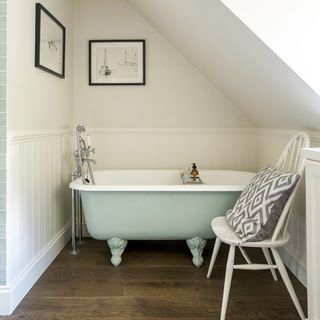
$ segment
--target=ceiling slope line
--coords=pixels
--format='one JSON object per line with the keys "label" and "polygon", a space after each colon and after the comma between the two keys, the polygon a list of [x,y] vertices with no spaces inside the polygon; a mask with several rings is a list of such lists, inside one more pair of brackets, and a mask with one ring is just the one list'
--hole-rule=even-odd
{"label": "ceiling slope line", "polygon": [[156,0],[127,0],[148,23],[170,43],[230,101],[239,110],[257,127],[316,130],[320,130],[320,96],[281,59],[237,17],[220,0],[202,0],[201,5],[195,0],[164,0],[160,2]]}
{"label": "ceiling slope line", "polygon": [[212,86],[214,90],[220,94],[223,98],[229,102],[230,106],[232,106],[236,112],[240,114],[243,118],[247,120],[248,124],[248,127],[255,127],[255,123],[239,108],[230,100],[218,86],[214,83],[191,61],[188,58],[183,52],[176,47],[172,41],[171,41],[156,28],[134,5],[131,0],[125,0],[136,13],[153,29],[154,29],[157,34],[165,41],[170,44],[173,49],[181,55],[185,61],[193,67],[207,82]]}

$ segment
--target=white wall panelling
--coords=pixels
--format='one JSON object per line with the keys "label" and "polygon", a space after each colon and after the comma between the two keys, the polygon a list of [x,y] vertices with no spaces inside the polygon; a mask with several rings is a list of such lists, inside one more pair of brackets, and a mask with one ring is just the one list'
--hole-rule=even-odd
{"label": "white wall panelling", "polygon": [[[306,275],[306,220],[305,197],[305,184],[303,179],[296,197],[289,226],[289,230],[291,237],[289,244],[285,248],[286,252],[283,252],[283,257],[286,264],[290,269],[306,287],[307,282]],[[282,150],[292,136],[297,131],[287,130],[257,129],[257,168],[264,166],[268,163],[274,165],[278,159]],[[315,147],[320,145],[320,132],[306,132],[309,134],[311,141],[311,146]]]}
{"label": "white wall panelling", "polygon": [[1,76],[0,85],[0,285],[4,285],[6,282],[6,187],[6,139],[6,129],[7,123],[6,106],[7,102],[6,95],[7,85],[6,87],[7,71],[7,0],[1,0],[0,3],[0,78]]}
{"label": "white wall panelling", "polygon": [[[40,2],[66,27],[66,79],[60,79],[34,67],[34,52],[35,4],[38,0],[10,0],[7,5],[8,13],[8,58],[7,67],[8,71],[7,82],[8,86],[7,95],[7,126],[9,138],[7,161],[8,165],[7,184],[8,205],[7,224],[7,279],[6,288],[0,288],[0,302],[7,300],[7,303],[0,304],[0,314],[11,312],[64,245],[68,237],[67,216],[66,181],[68,181],[70,152],[67,131],[59,131],[64,129],[68,129],[72,122],[73,86],[73,0],[44,0]],[[28,80],[24,79],[21,74],[28,75]],[[19,133],[15,130],[27,130]]]}
{"label": "white wall panelling", "polygon": [[320,148],[314,149],[304,149],[303,156],[307,158],[306,165],[306,186],[307,194],[306,192],[307,202],[307,237],[308,277],[308,313],[309,319],[318,320],[320,319],[320,307],[319,303],[320,297],[320,251],[319,243],[320,237],[319,231],[320,223],[319,209],[320,205],[319,197],[320,189]]}
{"label": "white wall panelling", "polygon": [[[68,185],[69,177],[73,164],[72,153],[73,147],[73,138],[68,131],[17,132],[9,136],[8,187],[9,206],[7,251],[8,255],[8,286],[9,298],[17,303],[34,283],[66,242],[68,238],[70,215],[70,203]],[[191,162],[197,162],[199,169],[233,169],[254,171],[268,163],[274,164],[283,148],[295,131],[254,129],[106,129],[92,128],[87,130],[91,135],[92,146],[97,149],[94,157],[97,161],[96,169],[157,169],[184,168]],[[292,239],[284,254],[287,264],[303,283],[305,283],[306,250],[305,245],[305,203],[303,186],[302,185],[295,204],[294,212],[290,227]],[[320,145],[319,134],[309,132],[313,146]],[[26,283],[29,274],[33,274],[33,282]],[[14,301],[14,291],[19,298]]]}
{"label": "white wall panelling", "polygon": [[8,209],[7,226],[8,230],[7,247],[7,286],[10,293],[17,296],[10,296],[10,310],[12,310],[24,295],[33,285],[37,279],[64,246],[69,239],[68,235],[70,222],[70,204],[68,184],[71,170],[70,155],[71,146],[70,141],[70,135],[68,131],[41,131],[32,133],[28,132],[11,134],[9,138],[8,152],[9,156],[8,163]]}
{"label": "white wall panelling", "polygon": [[251,170],[256,169],[256,139],[255,130],[251,129],[93,129],[88,130],[91,135],[92,144],[96,149],[95,159],[97,160],[96,169],[162,169],[179,168],[183,169],[192,162],[196,162],[200,170],[203,169],[218,169]]}

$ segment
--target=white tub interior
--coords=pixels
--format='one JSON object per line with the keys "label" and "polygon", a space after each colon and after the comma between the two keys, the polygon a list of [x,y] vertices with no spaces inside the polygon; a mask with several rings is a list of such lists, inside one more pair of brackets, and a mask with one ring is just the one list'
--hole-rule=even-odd
{"label": "white tub interior", "polygon": [[104,185],[177,185],[181,184],[180,172],[177,170],[158,170],[117,170],[113,171],[95,171],[94,176],[97,184]]}

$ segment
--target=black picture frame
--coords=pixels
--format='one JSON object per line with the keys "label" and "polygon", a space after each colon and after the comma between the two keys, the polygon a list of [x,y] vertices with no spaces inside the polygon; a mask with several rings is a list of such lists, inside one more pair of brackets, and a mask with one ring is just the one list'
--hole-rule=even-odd
{"label": "black picture frame", "polygon": [[[35,67],[47,72],[60,78],[65,78],[65,56],[66,34],[66,30],[63,24],[48,11],[44,6],[39,3],[36,3],[35,36]],[[59,37],[54,39],[44,38],[46,35],[46,24],[44,23],[42,14],[47,15],[49,22],[50,20],[53,22],[52,26],[56,26],[56,30],[59,30],[62,36],[62,38]],[[45,52],[46,46],[47,44],[49,49],[47,51],[51,51],[51,56]],[[49,63],[46,63],[46,59]],[[51,31],[53,30],[51,27]]]}
{"label": "black picture frame", "polygon": [[[123,39],[115,40],[89,40],[89,85],[92,86],[115,85],[145,85],[146,83],[145,43],[145,39]],[[130,80],[123,81],[119,75],[120,73],[124,74],[126,70],[132,76],[133,72],[137,73],[137,77],[134,81]],[[113,61],[114,69],[110,66],[109,68],[106,61],[107,59],[107,47]],[[125,61],[127,50],[130,57],[131,61]],[[118,77],[110,80],[113,70]],[[96,48],[100,48],[100,56],[98,56],[98,52]],[[104,55],[102,58],[101,53],[104,47]],[[123,57],[124,61],[120,62]],[[101,68],[104,71],[101,73]],[[102,66],[102,60],[104,61]],[[100,62],[100,68],[98,67]]]}

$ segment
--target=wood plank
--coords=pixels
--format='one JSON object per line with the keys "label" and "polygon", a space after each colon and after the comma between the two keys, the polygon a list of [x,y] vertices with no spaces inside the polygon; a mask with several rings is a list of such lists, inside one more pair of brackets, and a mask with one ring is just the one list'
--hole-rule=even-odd
{"label": "wood plank", "polygon": [[[222,245],[211,279],[207,279],[206,274],[212,249],[212,241],[204,252],[205,264],[200,270],[192,266],[190,253],[184,242],[178,241],[131,242],[125,252],[123,264],[115,269],[109,262],[110,254],[104,242],[86,238],[86,243],[77,257],[68,256],[69,245],[62,251],[54,262],[43,275],[18,307],[12,316],[1,318],[7,320],[26,319],[67,320],[80,319],[101,320],[125,320],[129,319],[154,320],[166,319],[173,320],[208,320],[219,318],[223,287],[227,247]],[[231,290],[227,316],[228,319],[268,319],[279,320],[300,319],[282,281],[274,282],[269,271],[251,271],[235,270]],[[306,309],[306,289],[293,277],[293,283],[305,311]],[[247,250],[251,258],[257,262],[265,261],[260,249]],[[244,260],[238,253],[236,258],[241,264]]]}

